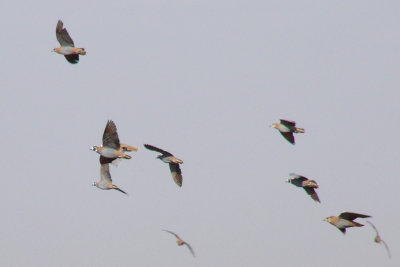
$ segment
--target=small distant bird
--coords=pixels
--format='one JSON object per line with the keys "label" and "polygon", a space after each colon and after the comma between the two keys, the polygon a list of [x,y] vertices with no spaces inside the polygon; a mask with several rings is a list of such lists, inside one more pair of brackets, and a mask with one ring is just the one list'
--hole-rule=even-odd
{"label": "small distant bird", "polygon": [[388,246],[384,240],[382,240],[379,234],[377,228],[369,221],[365,221],[370,224],[373,229],[374,229],[376,233],[376,237],[374,239],[375,242],[379,244],[382,243],[383,243],[387,251],[389,258],[391,258],[391,254]]}
{"label": "small distant bird", "polygon": [[171,231],[167,230],[162,230],[169,233],[173,235],[177,238],[177,245],[179,246],[186,245],[190,251],[193,256],[194,258],[195,256],[195,254],[192,248],[189,243],[188,243],[181,239],[178,235]]}
{"label": "small distant bird", "polygon": [[175,157],[170,153],[154,146],[146,144],[143,145],[148,149],[163,154],[156,157],[164,162],[169,164],[170,169],[173,179],[177,185],[181,187],[182,185],[182,173],[179,164],[183,164],[183,161]]}
{"label": "small distant bird", "polygon": [[95,186],[103,190],[107,190],[114,189],[119,191],[125,194],[127,194],[127,193],[116,186],[117,185],[112,184],[112,181],[109,169],[109,164],[101,164],[100,167],[100,179],[98,182],[94,182],[93,186]]}
{"label": "small distant bird", "polygon": [[103,164],[112,163],[117,165],[119,162],[115,159],[122,158],[129,159],[132,157],[123,152],[133,150],[138,149],[127,145],[121,146],[118,135],[117,130],[115,123],[111,120],[108,120],[103,135],[103,145],[98,147],[99,146],[92,146],[90,149],[100,154],[100,163]]}
{"label": "small distant bird", "polygon": [[62,47],[56,48],[54,48],[53,51],[58,53],[64,55],[68,62],[75,64],[79,62],[79,55],[86,55],[86,52],[84,48],[76,48],[72,39],[66,29],[67,28],[63,28],[63,21],[59,20],[56,27],[56,35],[57,39],[61,46]]}
{"label": "small distant bird", "polygon": [[331,216],[324,219],[324,221],[328,222],[336,227],[344,234],[346,233],[346,228],[355,227],[361,227],[365,225],[353,221],[354,219],[359,218],[368,218],[372,216],[348,212],[344,212],[337,216]]}
{"label": "small distant bird", "polygon": [[273,123],[270,127],[277,129],[287,141],[294,145],[295,143],[295,139],[293,133],[305,133],[305,129],[296,127],[296,123],[293,121],[291,121],[280,119],[280,123]]}
{"label": "small distant bird", "polygon": [[318,202],[320,202],[320,200],[317,194],[314,189],[315,188],[319,188],[317,182],[313,180],[309,180],[309,179],[303,176],[293,173],[292,173],[289,175],[295,178],[289,179],[286,181],[298,187],[302,187],[307,193],[307,194],[311,196],[312,199]]}

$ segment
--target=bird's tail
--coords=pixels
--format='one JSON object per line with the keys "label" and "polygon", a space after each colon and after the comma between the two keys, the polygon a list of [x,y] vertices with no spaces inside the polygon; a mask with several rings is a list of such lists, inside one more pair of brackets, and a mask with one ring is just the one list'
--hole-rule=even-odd
{"label": "bird's tail", "polygon": [[123,154],[123,158],[127,159],[131,159],[132,157],[126,154]]}
{"label": "bird's tail", "polygon": [[357,222],[355,222],[353,221],[355,227],[360,227],[364,226],[364,225]]}
{"label": "bird's tail", "polygon": [[130,145],[125,144],[121,144],[121,149],[122,147],[123,151],[127,151],[129,152],[133,151],[137,152],[138,150],[138,148],[130,146]]}
{"label": "bird's tail", "polygon": [[85,48],[77,48],[78,51],[80,55],[86,55],[86,53]]}
{"label": "bird's tail", "polygon": [[296,133],[305,133],[305,129],[301,128],[296,128]]}

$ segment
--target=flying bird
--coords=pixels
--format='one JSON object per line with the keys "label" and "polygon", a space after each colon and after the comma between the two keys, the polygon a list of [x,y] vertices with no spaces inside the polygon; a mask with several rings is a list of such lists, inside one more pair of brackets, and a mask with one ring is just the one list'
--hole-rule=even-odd
{"label": "flying bird", "polygon": [[116,160],[120,158],[130,159],[132,157],[124,153],[126,151],[136,150],[138,149],[124,144],[121,146],[118,135],[116,125],[112,120],[108,120],[103,134],[103,142],[102,146],[92,146],[90,149],[100,154],[100,163],[103,164],[112,163],[116,165],[120,162]]}
{"label": "flying bird", "polygon": [[379,244],[381,243],[384,244],[385,247],[387,251],[389,258],[391,258],[391,254],[388,246],[384,240],[382,240],[379,234],[377,228],[369,221],[365,221],[370,224],[373,229],[374,229],[376,233],[376,237],[374,239],[375,242]]}
{"label": "flying bird", "polygon": [[291,121],[280,119],[280,123],[273,123],[270,127],[277,129],[287,141],[294,145],[295,143],[295,139],[293,133],[305,133],[305,129],[296,127],[296,123],[293,121]]}
{"label": "flying bird", "polygon": [[93,186],[95,186],[103,190],[107,190],[114,189],[119,191],[125,194],[127,194],[127,193],[116,186],[117,185],[112,184],[112,181],[109,169],[109,164],[101,164],[100,167],[100,179],[98,182],[94,182]]}
{"label": "flying bird", "polygon": [[368,218],[372,216],[348,212],[344,212],[337,216],[331,216],[324,219],[323,220],[328,222],[336,227],[344,234],[346,233],[346,228],[355,227],[361,227],[365,225],[352,221],[358,218]]}
{"label": "flying bird", "polygon": [[171,231],[167,230],[162,230],[169,233],[173,235],[177,238],[177,242],[176,240],[178,246],[186,245],[190,251],[194,258],[195,256],[195,254],[192,248],[189,243],[188,243],[181,239],[178,235]]}
{"label": "flying bird", "polygon": [[56,28],[56,35],[57,39],[60,44],[60,48],[54,48],[53,51],[56,52],[65,56],[66,60],[72,64],[75,64],[79,62],[79,55],[86,55],[86,52],[84,48],[76,48],[73,41],[65,27],[64,29],[63,26],[63,22],[59,19]]}
{"label": "flying bird", "polygon": [[302,187],[306,192],[307,194],[311,196],[312,199],[318,202],[320,202],[320,200],[317,194],[314,189],[319,188],[317,182],[313,180],[309,180],[309,179],[303,176],[293,173],[292,173],[289,175],[295,178],[289,179],[286,181],[298,187]]}
{"label": "flying bird", "polygon": [[156,157],[164,162],[169,164],[170,169],[173,179],[177,185],[181,187],[182,185],[182,173],[179,164],[183,164],[183,161],[175,157],[170,153],[154,146],[146,144],[143,145],[148,149],[163,154]]}

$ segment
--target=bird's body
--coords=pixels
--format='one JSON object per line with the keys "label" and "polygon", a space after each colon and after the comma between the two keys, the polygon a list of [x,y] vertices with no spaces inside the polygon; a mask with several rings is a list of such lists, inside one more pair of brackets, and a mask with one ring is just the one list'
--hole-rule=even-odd
{"label": "bird's body", "polygon": [[318,202],[320,202],[320,200],[316,192],[315,193],[315,189],[319,188],[319,187],[316,181],[312,180],[310,180],[307,178],[303,176],[296,174],[292,173],[289,175],[295,178],[289,179],[286,181],[298,187],[302,187],[310,197],[314,200]]}
{"label": "bird's body", "polygon": [[281,119],[280,122],[281,123],[274,123],[270,126],[273,128],[277,129],[287,141],[294,145],[295,143],[295,139],[293,133],[305,133],[305,130],[302,128],[296,127],[296,123],[294,121],[290,121]]}
{"label": "bird's body", "polygon": [[181,246],[186,245],[190,251],[193,256],[195,256],[194,250],[192,248],[189,243],[188,243],[180,238],[178,235],[171,231],[167,230],[162,230],[169,233],[173,235],[177,238],[177,242],[176,240],[178,246]]}
{"label": "bird's body", "polygon": [[56,37],[60,44],[60,48],[54,48],[53,51],[59,54],[60,54],[64,55],[68,62],[75,64],[79,62],[79,55],[86,55],[86,52],[84,48],[76,48],[73,41],[65,27],[64,29],[63,26],[63,21],[59,20],[56,27]]}
{"label": "bird's body", "polygon": [[365,225],[352,221],[358,218],[368,218],[372,216],[355,213],[349,212],[344,212],[337,216],[333,216],[327,217],[323,220],[328,222],[336,227],[344,234],[346,233],[346,228],[355,227],[361,227]]}
{"label": "bird's body", "polygon": [[90,149],[96,152],[101,155],[100,158],[100,164],[113,163],[118,164],[119,161],[115,161],[116,159],[121,158],[129,159],[132,157],[124,153],[126,151],[137,151],[137,148],[132,147],[128,145],[124,144],[121,146],[118,135],[117,130],[115,123],[111,120],[109,120],[106,125],[103,135],[103,142],[102,146],[92,146]]}
{"label": "bird's body", "polygon": [[179,166],[179,164],[183,164],[183,161],[177,158],[170,153],[166,151],[151,145],[146,144],[144,145],[147,149],[161,153],[161,155],[157,156],[157,158],[164,162],[169,164],[171,174],[176,184],[181,187],[182,185],[183,179],[181,170]]}
{"label": "bird's body", "polygon": [[127,194],[127,193],[116,186],[117,185],[112,184],[112,181],[109,169],[109,164],[101,164],[100,167],[100,179],[98,182],[94,182],[94,184],[93,185],[100,189],[104,190],[108,190],[113,189],[117,190],[125,194]]}

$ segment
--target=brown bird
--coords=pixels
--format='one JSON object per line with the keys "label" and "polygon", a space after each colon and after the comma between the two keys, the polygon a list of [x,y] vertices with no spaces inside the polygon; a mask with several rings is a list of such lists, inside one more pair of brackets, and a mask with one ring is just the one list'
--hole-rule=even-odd
{"label": "brown bird", "polygon": [[376,237],[374,239],[375,242],[379,244],[381,243],[384,244],[385,247],[387,251],[389,258],[391,258],[391,254],[388,246],[384,240],[382,240],[379,234],[377,228],[369,221],[365,221],[370,224],[373,229],[374,229],[376,233]]}
{"label": "brown bird", "polygon": [[317,194],[314,189],[315,188],[319,188],[317,182],[313,180],[309,180],[309,179],[303,176],[293,173],[292,173],[289,175],[295,178],[289,179],[286,181],[298,187],[302,187],[306,192],[307,194],[311,196],[312,199],[318,202],[320,202],[320,200]]}
{"label": "brown bird", "polygon": [[195,256],[195,254],[192,248],[189,243],[188,243],[181,239],[178,235],[171,231],[167,230],[162,230],[169,233],[173,235],[177,238],[177,245],[179,246],[186,245],[190,251],[193,256],[194,258]]}
{"label": "brown bird", "polygon": [[151,145],[145,144],[144,145],[147,149],[161,153],[162,155],[157,156],[157,158],[164,162],[169,164],[171,174],[176,184],[181,187],[182,185],[183,179],[181,170],[179,164],[183,164],[183,161],[177,158],[170,153],[166,151]]}
{"label": "brown bird", "polygon": [[86,52],[84,48],[76,48],[72,39],[66,29],[67,28],[63,28],[63,21],[59,20],[56,27],[56,37],[61,46],[58,48],[54,48],[53,51],[59,54],[60,54],[64,55],[68,62],[72,63],[70,64],[75,64],[79,62],[79,55],[86,55]]}
{"label": "brown bird", "polygon": [[287,141],[294,145],[295,143],[295,139],[293,133],[305,133],[305,129],[296,127],[296,123],[293,121],[291,121],[280,119],[280,123],[273,123],[270,127],[277,129]]}
{"label": "brown bird", "polygon": [[333,216],[327,217],[323,220],[328,222],[336,227],[344,234],[346,233],[346,228],[355,227],[361,227],[365,225],[353,221],[354,219],[359,218],[368,218],[372,216],[348,212],[344,212],[337,216]]}
{"label": "brown bird", "polygon": [[111,120],[108,120],[103,135],[103,146],[92,146],[90,149],[100,154],[100,163],[102,164],[113,163],[114,165],[118,165],[119,161],[115,159],[122,158],[129,159],[132,157],[124,153],[126,151],[137,151],[137,148],[132,147],[128,145],[124,144],[121,146],[118,135],[117,130],[115,123]]}

